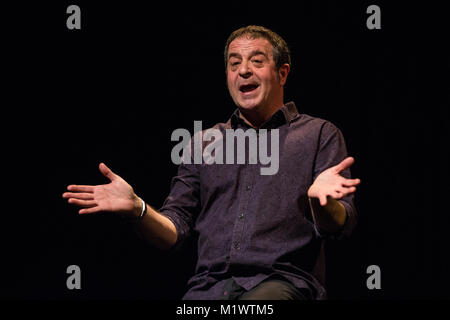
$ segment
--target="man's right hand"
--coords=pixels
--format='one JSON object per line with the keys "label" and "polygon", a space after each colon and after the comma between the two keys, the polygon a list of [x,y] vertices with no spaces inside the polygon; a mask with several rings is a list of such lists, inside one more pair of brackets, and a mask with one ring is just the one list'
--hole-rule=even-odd
{"label": "man's right hand", "polygon": [[104,163],[100,163],[99,168],[102,174],[110,180],[108,184],[92,186],[93,185],[69,185],[67,188],[68,192],[63,193],[63,198],[67,198],[69,203],[82,207],[79,211],[79,214],[89,214],[107,211],[116,213],[128,218],[134,218],[138,217],[142,209],[142,202],[139,197],[135,194],[133,188],[123,179],[111,171]]}

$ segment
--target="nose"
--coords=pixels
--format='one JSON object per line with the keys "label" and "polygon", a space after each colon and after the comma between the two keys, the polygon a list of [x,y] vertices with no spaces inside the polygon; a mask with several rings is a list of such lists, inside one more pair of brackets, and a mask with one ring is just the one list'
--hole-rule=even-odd
{"label": "nose", "polygon": [[249,66],[248,62],[246,63],[241,63],[240,67],[239,68],[239,75],[244,78],[246,79],[249,78],[252,74],[251,68]]}

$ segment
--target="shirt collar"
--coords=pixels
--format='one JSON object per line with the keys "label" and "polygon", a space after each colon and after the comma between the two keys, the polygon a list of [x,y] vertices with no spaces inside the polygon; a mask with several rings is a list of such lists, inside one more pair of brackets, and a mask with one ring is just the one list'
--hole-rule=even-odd
{"label": "shirt collar", "polygon": [[[293,121],[299,117],[299,114],[294,102],[291,101],[283,105],[279,110],[274,113],[270,119],[263,124],[260,128],[275,128],[287,123],[289,125]],[[237,108],[233,113],[228,123],[230,124],[231,128],[236,129],[239,125],[243,125],[249,127],[244,121],[243,119],[239,117],[239,109]]]}

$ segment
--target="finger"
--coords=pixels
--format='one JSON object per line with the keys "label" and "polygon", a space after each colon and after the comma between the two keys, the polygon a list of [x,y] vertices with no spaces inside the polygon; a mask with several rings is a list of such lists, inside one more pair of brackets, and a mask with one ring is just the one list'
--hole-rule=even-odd
{"label": "finger", "polygon": [[319,197],[320,205],[322,206],[326,206],[327,202],[327,197],[326,195],[322,195]]}
{"label": "finger", "polygon": [[344,170],[348,168],[353,165],[354,161],[354,158],[352,157],[347,157],[337,165],[335,167],[337,173],[339,173]]}
{"label": "finger", "polygon": [[346,191],[347,195],[351,194],[355,192],[356,192],[357,188],[355,187],[349,187]]}
{"label": "finger", "polygon": [[357,188],[355,187],[350,187],[346,188],[343,188],[341,189],[339,195],[340,193],[340,198],[350,195],[356,192]]}
{"label": "finger", "polygon": [[361,182],[361,180],[359,179],[344,179],[342,183],[342,186],[347,187],[351,187],[359,185]]}
{"label": "finger", "polygon": [[94,192],[94,186],[86,185],[69,185],[67,188],[68,191],[81,192],[85,192],[90,193]]}
{"label": "finger", "polygon": [[118,176],[112,172],[112,170],[107,167],[104,163],[100,163],[99,165],[99,169],[103,175],[112,181]]}
{"label": "finger", "polygon": [[94,207],[81,209],[79,210],[79,214],[90,214],[97,213],[102,211],[99,206],[96,206]]}
{"label": "finger", "polygon": [[346,190],[346,194],[348,195],[356,192],[357,188],[355,187],[350,187]]}
{"label": "finger", "polygon": [[72,198],[86,200],[93,200],[93,193],[80,193],[67,192],[63,193],[63,198]]}
{"label": "finger", "polygon": [[83,207],[92,207],[97,206],[97,205],[96,201],[92,200],[82,200],[71,198],[67,201],[71,204],[72,204]]}

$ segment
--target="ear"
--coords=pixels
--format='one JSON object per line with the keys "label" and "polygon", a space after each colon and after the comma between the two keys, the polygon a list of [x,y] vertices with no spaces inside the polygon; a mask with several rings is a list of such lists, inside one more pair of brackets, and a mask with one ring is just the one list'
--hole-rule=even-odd
{"label": "ear", "polygon": [[280,85],[283,86],[286,84],[288,74],[290,70],[290,68],[289,64],[285,63],[287,64],[282,65],[279,70],[278,73],[279,77]]}

